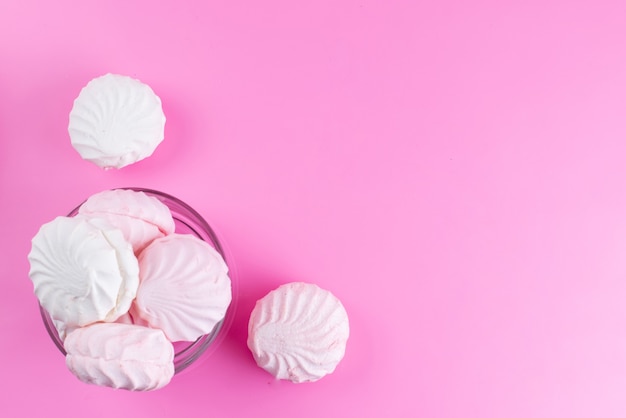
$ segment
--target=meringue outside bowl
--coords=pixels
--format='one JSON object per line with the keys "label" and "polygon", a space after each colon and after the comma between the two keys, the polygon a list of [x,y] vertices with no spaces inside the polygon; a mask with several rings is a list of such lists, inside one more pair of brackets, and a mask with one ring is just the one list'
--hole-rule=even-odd
{"label": "meringue outside bowl", "polygon": [[[150,189],[129,187],[123,188],[142,192],[157,199],[169,208],[175,223],[175,233],[191,234],[208,243],[220,253],[224,260],[228,264],[224,250],[214,231],[198,212],[182,201],[168,194]],[[231,280],[231,288],[233,292],[233,299],[223,319],[215,325],[214,329],[208,334],[203,335],[192,342],[174,342],[174,365],[176,374],[181,372],[195,362],[216,340],[218,336],[225,333],[227,326],[231,321],[234,308],[234,287],[233,273],[229,265],[229,276]],[[59,335],[48,312],[40,306],[40,311],[46,330],[53,341],[62,354],[66,355],[62,340]],[[66,215],[71,217],[76,215],[82,203]]]}

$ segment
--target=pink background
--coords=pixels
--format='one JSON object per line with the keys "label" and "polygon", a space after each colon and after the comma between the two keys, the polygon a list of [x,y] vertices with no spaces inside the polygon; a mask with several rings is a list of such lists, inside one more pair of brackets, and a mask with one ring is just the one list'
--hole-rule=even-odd
{"label": "pink background", "polygon": [[[3,225],[0,256],[0,416],[137,417],[292,417],[626,417],[626,1],[611,1],[409,1],[49,1],[3,0],[0,4],[0,190]],[[132,393],[84,385],[71,375],[44,330],[28,276],[30,240],[41,224],[65,212],[94,192],[120,186],[142,186],[169,192],[193,206],[213,225],[228,248],[239,285],[236,313],[227,336],[197,367],[175,378],[167,388],[151,393]],[[332,291],[343,301],[352,322],[346,357],[333,374],[316,383],[296,385],[276,380],[256,366],[245,344],[247,320],[255,300],[283,282],[307,280]],[[149,159],[119,171],[104,171],[80,159],[70,145],[66,126],[73,99],[90,79],[108,72],[132,75],[149,84],[162,98],[167,119],[165,141]]]}

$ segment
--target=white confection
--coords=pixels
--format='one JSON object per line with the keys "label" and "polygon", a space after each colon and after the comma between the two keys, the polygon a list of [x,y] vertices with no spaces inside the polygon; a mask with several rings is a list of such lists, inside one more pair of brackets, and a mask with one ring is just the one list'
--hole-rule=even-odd
{"label": "white confection", "polygon": [[30,277],[34,285],[34,291],[40,303],[53,319],[64,323],[67,328],[82,326],[99,321],[114,321],[128,310],[137,290],[139,282],[139,266],[131,246],[124,238],[121,232],[100,219],[87,220],[79,218],[59,217],[42,226],[32,241],[32,248],[28,256],[30,264]]}
{"label": "white confection", "polygon": [[212,331],[217,323],[223,319],[232,298],[231,285],[227,266],[218,252],[207,243],[191,235],[172,234],[154,241],[139,255],[140,275],[140,284],[137,296],[131,308],[131,313],[136,322],[142,320],[151,327],[161,329],[171,341],[194,341],[199,337]]}
{"label": "white confection", "polygon": [[258,365],[279,379],[286,379],[296,383],[316,381],[326,375],[333,372],[344,355],[349,332],[349,323],[347,314],[342,304],[335,296],[313,284],[297,282],[283,285],[268,294],[257,302],[250,316],[247,343]]}
{"label": "white confection", "polygon": [[174,220],[168,207],[156,198],[143,192],[129,189],[114,189],[97,193],[91,196],[78,209],[79,216],[91,218],[102,218],[115,227],[121,230],[126,240],[131,243],[134,251],[138,254],[155,239],[174,232],[175,228]]}
{"label": "white confection", "polygon": [[132,218],[143,221],[154,226],[164,235],[173,233],[175,229],[175,224],[171,212],[167,206],[156,198],[141,191],[137,191],[129,189],[115,189],[103,191],[92,195],[79,207],[79,214],[86,215],[95,215],[106,214]]}
{"label": "white confection", "polygon": [[68,327],[63,321],[52,319],[52,322],[56,330],[61,341],[64,341],[67,335],[68,334],[77,328],[76,326]]}
{"label": "white confection", "polygon": [[72,145],[83,158],[103,168],[121,168],[150,156],[164,138],[165,117],[160,99],[149,86],[128,76],[107,74],[90,81],[81,91],[75,101],[69,116],[69,124],[68,129]]}
{"label": "white confection", "polygon": [[[63,321],[52,319],[52,322],[54,326],[61,341],[64,341],[67,335],[76,329],[81,328],[78,326],[74,326],[68,327]],[[136,323],[128,311],[114,321],[114,323],[143,325],[148,326],[145,324]]]}
{"label": "white confection", "polygon": [[139,253],[156,238],[164,237],[164,234],[154,225],[138,219],[127,216],[107,213],[92,213],[88,214],[80,214],[76,216],[88,218],[99,218],[104,220],[121,231],[124,237],[131,245],[135,254]]}
{"label": "white confection", "polygon": [[97,323],[71,332],[65,340],[64,347],[67,353],[66,363],[70,371],[82,381],[87,383],[127,390],[140,391],[154,390],[165,386],[171,379],[174,374],[174,349],[162,331],[134,325],[115,323]]}

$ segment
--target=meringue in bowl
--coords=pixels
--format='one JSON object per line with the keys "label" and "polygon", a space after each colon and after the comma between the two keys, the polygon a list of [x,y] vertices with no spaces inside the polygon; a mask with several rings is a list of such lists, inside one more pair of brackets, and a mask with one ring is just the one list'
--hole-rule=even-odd
{"label": "meringue in bowl", "polygon": [[[173,196],[159,191],[142,188],[125,188],[119,190],[130,190],[142,192],[146,195],[157,199],[170,210],[174,223],[174,233],[194,236],[207,243],[226,261],[225,252],[214,231],[198,212],[182,201]],[[214,344],[218,336],[224,334],[232,319],[234,304],[230,303],[226,311],[224,318],[217,322],[211,331],[190,342],[182,341],[173,342],[174,350],[174,365],[175,373],[181,372],[192,364],[205,353],[210,346]],[[46,329],[52,340],[63,355],[67,354],[62,337],[59,333],[59,325],[40,304],[40,311]],[[84,202],[69,213],[69,217],[77,216]],[[232,270],[229,274],[233,290],[235,286]]]}

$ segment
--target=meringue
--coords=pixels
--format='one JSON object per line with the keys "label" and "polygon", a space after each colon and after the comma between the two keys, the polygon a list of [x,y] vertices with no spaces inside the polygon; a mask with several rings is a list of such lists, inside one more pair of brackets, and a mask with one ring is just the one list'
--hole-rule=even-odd
{"label": "meringue", "polygon": [[80,380],[87,383],[114,388],[136,391],[144,391],[158,389],[169,383],[174,374],[174,347],[166,338],[162,331],[134,325],[115,323],[98,323],[75,330],[67,335],[64,344],[66,352],[66,364],[70,371]]}
{"label": "meringue", "polygon": [[121,168],[141,160],[151,155],[164,138],[165,117],[160,99],[149,86],[131,77],[113,74],[107,74],[90,81],[81,91],[75,100],[69,116],[68,130],[72,145],[83,159],[90,161],[103,168]]}
{"label": "meringue", "polygon": [[207,243],[194,236],[174,233],[162,238],[158,238],[142,251],[138,258],[140,269],[140,283],[136,298],[131,307],[130,313],[136,321],[144,321],[151,327],[161,329],[170,341],[193,341],[202,335],[210,333],[224,317],[232,299],[231,282],[228,273],[228,267],[219,253]]}
{"label": "meringue", "polygon": [[97,193],[89,197],[78,209],[78,215],[90,218],[103,218],[112,225],[121,230],[126,240],[130,242],[135,253],[139,253],[151,242],[155,239],[174,232],[175,228],[175,223],[169,208],[156,198],[148,195],[143,192],[130,189],[114,189]]}
{"label": "meringue", "polygon": [[61,341],[64,341],[67,335],[77,328],[79,327],[75,326],[69,326],[64,322],[60,320],[52,319],[52,323],[56,330],[59,337]]}
{"label": "meringue", "polygon": [[257,364],[278,379],[285,379],[296,383],[316,381],[328,374],[333,372],[345,353],[346,344],[349,336],[349,323],[347,313],[340,301],[330,292],[310,283],[295,282],[282,285],[257,301],[249,319],[247,344]]}
{"label": "meringue", "polygon": [[128,310],[135,296],[139,282],[139,269],[138,262],[129,243],[125,240],[121,232],[100,219],[87,219],[64,217],[57,217],[52,221],[43,225],[32,240],[32,248],[28,256],[30,267],[29,275],[34,285],[34,291],[42,307],[48,312],[52,319],[62,322],[69,328],[86,325],[98,321],[114,321]]}

